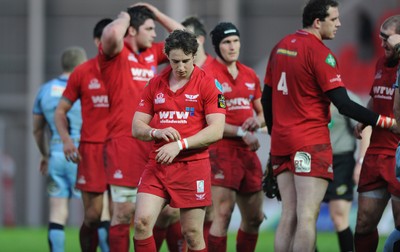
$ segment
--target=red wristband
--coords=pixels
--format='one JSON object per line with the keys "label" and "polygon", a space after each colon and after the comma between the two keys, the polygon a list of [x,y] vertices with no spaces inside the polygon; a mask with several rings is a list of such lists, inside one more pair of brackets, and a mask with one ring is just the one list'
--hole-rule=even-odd
{"label": "red wristband", "polygon": [[151,129],[150,134],[150,136],[154,139],[155,138],[155,134],[157,130],[158,129],[153,129],[155,128]]}
{"label": "red wristband", "polygon": [[394,126],[396,122],[394,118],[389,117],[381,115],[378,118],[378,120],[376,126],[378,126],[382,128],[390,128]]}

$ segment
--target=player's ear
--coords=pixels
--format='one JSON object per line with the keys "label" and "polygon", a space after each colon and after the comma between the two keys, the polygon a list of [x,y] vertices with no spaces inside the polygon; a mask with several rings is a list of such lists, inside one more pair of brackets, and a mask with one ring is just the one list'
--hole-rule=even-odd
{"label": "player's ear", "polygon": [[131,36],[135,36],[137,34],[137,30],[134,28],[135,27],[129,26],[128,30],[128,34]]}

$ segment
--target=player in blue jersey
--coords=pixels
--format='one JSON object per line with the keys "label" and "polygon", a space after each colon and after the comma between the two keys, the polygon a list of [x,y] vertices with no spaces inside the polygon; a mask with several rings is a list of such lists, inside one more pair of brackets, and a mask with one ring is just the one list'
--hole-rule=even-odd
{"label": "player in blue jersey", "polygon": [[[44,84],[40,89],[35,100],[33,110],[33,132],[36,143],[42,156],[40,167],[40,172],[44,175],[48,175],[48,183],[47,188],[49,196],[49,205],[50,209],[49,214],[48,239],[51,252],[60,252],[64,251],[64,245],[65,237],[64,228],[68,215],[68,203],[70,198],[80,198],[80,192],[74,189],[76,180],[77,164],[68,161],[73,157],[64,156],[63,148],[63,144],[55,126],[54,119],[54,112],[65,88],[70,74],[76,66],[82,63],[87,59],[85,51],[79,47],[67,48],[62,54],[61,61],[63,72],[60,76]],[[69,126],[70,135],[77,147],[78,146],[82,121],[81,116],[81,107],[80,102],[76,102],[67,115]],[[51,132],[48,140],[47,128]]]}

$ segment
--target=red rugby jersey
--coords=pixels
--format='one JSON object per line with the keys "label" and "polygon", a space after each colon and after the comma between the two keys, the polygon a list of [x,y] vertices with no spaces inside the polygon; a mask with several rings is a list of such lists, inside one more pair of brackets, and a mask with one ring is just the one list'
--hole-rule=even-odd
{"label": "red rugby jersey", "polygon": [[68,79],[67,87],[63,93],[63,97],[64,97],[73,103],[79,99],[81,100],[82,121],[81,136],[81,142],[104,142],[107,134],[107,130],[106,126],[108,118],[108,112],[109,106],[107,92],[104,85],[99,68],[97,57],[95,57],[76,67]]}
{"label": "red rugby jersey", "polygon": [[[222,90],[219,90],[220,85],[216,83],[215,79],[209,76],[201,69],[195,66],[189,81],[181,88],[174,93],[169,89],[169,78],[171,70],[163,72],[162,74],[150,80],[149,84],[145,89],[143,93],[142,99],[137,109],[139,111],[153,116],[154,128],[161,128],[174,127],[180,134],[182,139],[192,136],[207,126],[206,119],[206,115],[214,113],[221,113],[225,114],[225,107],[221,106]],[[207,148],[191,149],[182,151],[175,159],[174,162],[178,161],[203,159],[209,157]],[[164,141],[155,142],[154,150],[167,143]],[[150,159],[155,159],[156,153],[153,151],[150,155]]]}
{"label": "red rugby jersey", "polygon": [[244,121],[250,117],[254,117],[253,101],[261,98],[261,91],[260,82],[254,70],[238,62],[236,62],[238,70],[238,75],[235,80],[228,71],[227,67],[215,59],[203,68],[209,74],[216,78],[221,84],[223,88],[223,92],[226,103],[226,122],[233,125],[240,126],[244,123]]}
{"label": "red rugby jersey", "polygon": [[108,137],[113,138],[124,136],[132,136],[131,129],[133,116],[135,112],[145,85],[149,80],[155,76],[156,72],[157,66],[167,60],[163,50],[164,43],[160,43],[153,43],[152,47],[140,52],[139,54],[133,52],[130,48],[128,44],[125,44],[121,52],[112,58],[108,58],[104,53],[103,55],[101,45],[100,50],[99,63],[104,82],[108,91],[110,107],[110,113],[108,127],[109,132]]}
{"label": "red rugby jersey", "polygon": [[314,35],[303,30],[299,30],[294,34],[289,35],[282,39],[274,48],[271,52],[265,76],[264,83],[272,88],[273,124],[273,128],[271,136],[271,153],[274,155],[289,155],[299,148],[304,146],[327,143],[330,143],[328,125],[330,118],[330,113],[329,109],[330,101],[324,92],[344,85],[342,81],[336,59],[332,52]]}
{"label": "red rugby jersey", "polygon": [[[370,95],[373,100],[373,106],[372,110],[382,115],[388,116],[393,118],[394,116],[393,111],[394,95],[396,91],[395,87],[397,67],[398,66],[390,67],[385,66],[386,56],[379,58],[376,64],[376,68],[374,81],[370,91]],[[388,130],[377,127],[374,127],[372,133],[368,153],[375,154],[382,154],[394,156],[400,137]]]}

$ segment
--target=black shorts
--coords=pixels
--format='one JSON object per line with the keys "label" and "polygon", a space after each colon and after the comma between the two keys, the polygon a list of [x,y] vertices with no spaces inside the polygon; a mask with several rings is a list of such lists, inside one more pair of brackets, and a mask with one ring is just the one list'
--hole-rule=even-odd
{"label": "black shorts", "polygon": [[334,177],[333,181],[330,181],[328,186],[327,191],[323,200],[323,202],[329,202],[330,200],[341,199],[352,201],[353,199],[353,190],[354,186],[353,175],[355,164],[354,153],[352,152],[338,155],[333,155],[333,165]]}

